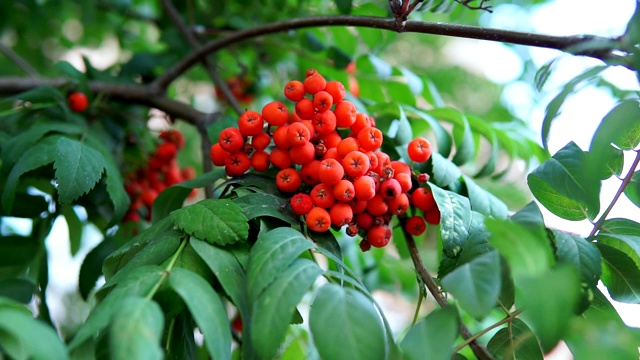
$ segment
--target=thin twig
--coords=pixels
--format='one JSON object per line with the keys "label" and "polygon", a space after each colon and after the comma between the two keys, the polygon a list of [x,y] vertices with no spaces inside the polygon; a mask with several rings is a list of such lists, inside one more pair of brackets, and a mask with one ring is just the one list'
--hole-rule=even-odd
{"label": "thin twig", "polygon": [[32,77],[37,77],[38,75],[37,71],[25,60],[21,56],[16,53],[10,48],[1,42],[0,43],[0,52],[10,59],[13,62],[21,69],[26,73]]}
{"label": "thin twig", "polygon": [[[210,77],[214,83],[220,90],[233,110],[239,115],[243,112],[241,105],[234,96],[224,80],[220,76],[216,70],[214,64],[206,57],[201,59],[201,62]],[[192,32],[191,32],[179,13],[172,4],[170,0],[162,0],[162,4],[167,14],[176,27],[192,49],[196,51],[201,48],[201,44]]]}
{"label": "thin twig", "polygon": [[[249,39],[275,33],[304,28],[334,26],[351,26],[373,28],[394,31],[431,34],[492,41],[555,49],[565,51],[573,48],[577,45],[596,40],[602,41],[606,45],[615,39],[587,35],[565,36],[554,36],[474,26],[418,21],[407,21],[402,29],[397,29],[395,18],[342,15],[332,15],[291,19],[262,25],[234,32],[205,44],[199,49],[180,61],[155,80],[157,86],[164,88],[201,60],[210,54],[228,46]],[[615,57],[611,49],[603,45],[603,49],[590,49],[582,53],[573,54],[589,56],[603,60]]]}
{"label": "thin twig", "polygon": [[607,208],[595,224],[589,235],[590,238],[595,235],[600,229],[607,217],[618,200],[630,182],[638,165],[640,162],[640,150],[636,150],[636,157],[623,181],[608,207]]}
{"label": "thin twig", "polygon": [[471,337],[471,338],[467,339],[454,350],[457,353],[465,347],[470,344],[470,342],[474,340],[479,338],[485,334],[498,327],[506,323],[510,323],[519,315],[524,311],[520,309],[508,315],[503,319],[489,326]]}
{"label": "thin twig", "polygon": [[[406,231],[404,224],[401,224],[410,255],[416,270],[418,274],[427,287],[429,291],[434,297],[437,303],[442,307],[451,306],[448,302],[431,275],[428,272],[424,264],[413,236]],[[485,346],[479,343],[473,336],[467,327],[462,323],[460,323],[460,335],[466,340],[470,340],[469,345],[476,357],[481,360],[494,359],[488,351]]]}

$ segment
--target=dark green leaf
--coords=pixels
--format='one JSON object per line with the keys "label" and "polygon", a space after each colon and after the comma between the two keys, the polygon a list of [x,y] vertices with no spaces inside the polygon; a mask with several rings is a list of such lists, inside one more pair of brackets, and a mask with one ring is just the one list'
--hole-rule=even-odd
{"label": "dark green leaf", "polygon": [[57,141],[56,155],[56,159],[54,163],[55,174],[58,186],[59,200],[63,204],[68,203],[89,192],[101,178],[104,170],[104,161],[102,155],[94,149],[76,140],[64,137],[62,137]]}
{"label": "dark green leaf", "polygon": [[626,188],[625,187],[624,193],[631,202],[633,202],[636,206],[640,207],[640,170],[633,173],[631,180]]}
{"label": "dark green leaf", "polygon": [[379,315],[368,298],[354,289],[342,287],[332,284],[327,284],[319,290],[312,304],[309,316],[309,325],[318,351],[322,359],[345,359],[354,360],[361,359],[365,360],[384,359],[387,350],[384,331]]}
{"label": "dark green leaf", "polygon": [[26,267],[29,262],[36,256],[41,246],[35,237],[24,237],[16,235],[11,236],[4,236],[0,237],[0,268],[7,266],[17,266],[22,265]]}
{"label": "dark green leaf", "polygon": [[573,235],[558,231],[552,230],[553,238],[556,250],[556,256],[558,264],[567,264],[572,266],[580,273],[582,280],[591,286],[596,286],[601,274],[601,258],[598,249],[591,243],[579,236]]}
{"label": "dark green leaf", "polygon": [[513,360],[521,359],[534,360],[542,360],[544,357],[539,345],[536,340],[535,336],[529,327],[521,320],[517,318],[511,322],[510,328],[505,327],[499,330],[491,339],[487,345],[487,349],[494,355],[496,359]]}
{"label": "dark green leaf", "polygon": [[162,359],[164,354],[160,344],[164,326],[164,317],[163,312],[158,304],[148,299],[133,297],[128,297],[123,301],[119,310],[115,313],[110,330],[110,354],[113,359]]}
{"label": "dark green leaf", "polygon": [[634,260],[622,251],[608,245],[597,243],[597,246],[602,256],[602,273],[601,280],[607,288],[612,299],[622,302],[629,303],[640,303],[640,270]]}
{"label": "dark green leaf", "polygon": [[247,271],[247,284],[249,300],[251,302],[255,301],[259,296],[275,279],[281,272],[285,269],[303,252],[315,246],[299,232],[291,228],[281,227],[270,231],[259,236],[256,243],[251,250]]}
{"label": "dark green leaf", "polygon": [[633,260],[640,269],[640,232],[632,235],[622,234],[612,234],[600,233],[594,236],[598,243],[605,244],[615,248],[623,252]]}
{"label": "dark green leaf", "polygon": [[246,240],[248,234],[249,226],[246,218],[242,212],[242,209],[229,200],[221,199],[207,199],[186,207],[177,210],[171,213],[171,218],[177,227],[191,235],[215,244],[224,245]]}
{"label": "dark green leaf", "polygon": [[320,247],[325,249],[335,255],[339,259],[343,259],[342,251],[341,247],[333,233],[329,231],[325,232],[314,232],[309,229],[308,234],[312,241]]}
{"label": "dark green leaf", "polygon": [[527,176],[527,180],[531,191],[538,201],[553,213],[567,220],[582,220],[588,217],[594,219],[600,208],[600,178],[595,174],[586,172],[588,160],[586,155],[575,143],[571,142]]}
{"label": "dark green leaf", "polygon": [[367,56],[361,56],[357,58],[356,63],[356,67],[359,73],[366,74],[375,75],[381,79],[386,79],[392,75],[392,67],[386,62],[379,58],[374,55],[369,55]]}
{"label": "dark green leaf", "polygon": [[446,275],[441,281],[444,290],[452,294],[461,308],[472,316],[477,319],[481,319],[495,306],[496,306],[501,287],[501,276],[500,259],[497,251],[494,250],[477,257]]}
{"label": "dark green leaf", "polygon": [[630,19],[628,23],[625,31],[621,39],[621,43],[626,47],[630,49],[636,45],[640,43],[640,5],[636,3],[636,7],[634,13]]}
{"label": "dark green leaf", "polygon": [[517,299],[521,299],[523,308],[527,310],[521,316],[531,327],[538,338],[545,353],[551,350],[568,331],[569,320],[574,317],[574,313],[580,294],[580,280],[576,271],[570,267],[559,267],[550,273],[542,274],[517,281]]}
{"label": "dark green leaf", "polygon": [[78,289],[83,299],[87,300],[90,293],[94,288],[98,280],[103,274],[102,270],[105,259],[117,248],[112,238],[106,238],[92,249],[85,257],[80,268],[78,283]]}
{"label": "dark green leaf", "polygon": [[280,272],[270,285],[257,298],[253,307],[253,316],[251,320],[251,337],[258,354],[263,358],[269,359],[274,357],[284,338],[297,304],[301,301],[304,294],[323,271],[312,261],[305,259],[296,259],[289,267]]}
{"label": "dark green leaf", "polygon": [[273,217],[284,221],[292,225],[297,225],[301,222],[299,218],[288,206],[288,199],[270,194],[262,193],[251,193],[237,198],[233,200],[233,203],[239,206],[243,211],[247,219],[250,220],[258,217],[267,216]]}
{"label": "dark green leaf", "polygon": [[543,87],[550,75],[555,69],[556,62],[559,58],[555,58],[544,65],[536,72],[534,80],[536,90],[541,91]]}
{"label": "dark green leaf", "polygon": [[193,179],[176,184],[167,188],[160,193],[153,203],[151,212],[152,216],[152,222],[154,223],[168,216],[169,213],[182,207],[186,198],[190,194],[193,189],[205,187],[226,176],[224,172],[223,168],[217,168],[212,171],[197,177]]}
{"label": "dark green leaf", "polygon": [[230,185],[240,185],[244,187],[248,187],[255,188],[259,189],[266,193],[271,194],[275,194],[279,193],[279,192],[272,177],[265,176],[253,174],[246,174],[238,177],[234,177],[228,180],[217,186],[217,188],[224,188]]}
{"label": "dark green leaf", "polygon": [[72,256],[76,255],[76,254],[80,248],[82,237],[83,229],[83,225],[81,221],[78,217],[73,207],[69,206],[62,206],[61,212],[64,217],[68,227],[69,238],[70,244],[70,251]]}
{"label": "dark green leaf", "polygon": [[339,11],[343,14],[350,14],[352,9],[352,0],[334,0]]}
{"label": "dark green leaf", "polygon": [[476,211],[485,215],[503,219],[507,217],[508,213],[508,208],[506,204],[489,192],[483,189],[479,186],[471,179],[464,175],[463,178],[472,210]]}
{"label": "dark green leaf", "polygon": [[602,228],[601,233],[605,232],[610,233],[622,235],[635,235],[640,234],[640,223],[634,221],[629,219],[623,218],[611,218],[604,221]]}
{"label": "dark green leaf", "polygon": [[339,69],[343,69],[352,61],[352,57],[350,55],[339,48],[331,45],[327,51],[327,58],[333,60],[333,66]]}
{"label": "dark green leaf", "polygon": [[[183,299],[204,337],[204,342],[210,356],[214,359],[228,359],[231,355],[231,333],[228,324],[228,317],[223,304],[219,297],[210,285],[201,277],[191,271],[179,268],[175,268],[171,272],[168,278],[170,287]],[[206,246],[203,242],[202,245]]]}
{"label": "dark green leaf", "polygon": [[475,143],[471,129],[468,121],[464,115],[456,110],[451,108],[439,108],[428,111],[428,113],[437,119],[443,120],[451,123],[454,125],[453,132],[453,136],[456,148],[456,152],[452,160],[455,164],[460,165],[464,164],[473,159],[475,155]]}
{"label": "dark green leaf", "polygon": [[432,311],[429,315],[412,327],[402,341],[400,345],[401,349],[407,360],[416,360],[425,359],[425,354],[428,354],[428,359],[439,360],[446,360],[451,359],[454,353],[454,345],[459,332],[459,321],[456,309],[452,306],[442,308]]}
{"label": "dark green leaf", "polygon": [[444,251],[449,257],[456,257],[460,252],[466,241],[469,234],[468,232],[471,222],[471,210],[469,200],[465,197],[450,191],[442,189],[432,184],[431,189],[441,214],[440,229]]}
{"label": "dark green leaf", "polygon": [[640,101],[633,99],[629,99],[621,102],[608,113],[602,120],[591,141],[590,149],[595,155],[602,154],[604,157],[607,153],[607,149],[612,143],[622,150],[633,150],[640,142]]}
{"label": "dark green leaf", "polygon": [[3,351],[6,351],[9,357],[17,359],[69,359],[68,352],[65,346],[54,329],[21,310],[8,306],[2,306],[0,309],[0,341]]}
{"label": "dark green leaf", "polygon": [[7,279],[0,280],[0,297],[4,296],[5,297],[10,298],[21,303],[28,304],[32,300],[34,292],[37,290],[36,284],[31,281],[26,279],[11,278]]}
{"label": "dark green leaf", "polygon": [[321,39],[318,38],[317,34],[312,31],[306,31],[302,34],[301,41],[302,46],[311,52],[319,52],[327,48]]}
{"label": "dark green leaf", "polygon": [[549,240],[545,234],[540,235],[533,232],[521,225],[512,222],[487,218],[484,223],[491,234],[489,241],[507,261],[516,280],[526,277],[539,275],[545,273],[554,263],[553,255]]}

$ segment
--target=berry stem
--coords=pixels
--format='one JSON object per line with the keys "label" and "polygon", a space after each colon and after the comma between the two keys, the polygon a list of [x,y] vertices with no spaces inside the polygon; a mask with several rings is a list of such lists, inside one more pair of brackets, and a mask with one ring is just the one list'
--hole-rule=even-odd
{"label": "berry stem", "polygon": [[[407,232],[406,227],[406,219],[400,219],[402,229],[412,261],[417,272],[429,291],[434,297],[437,303],[442,307],[451,306],[426,268],[418,248],[412,235]],[[462,323],[460,323],[460,333],[463,338],[469,341],[468,344],[476,357],[481,360],[488,360],[493,358],[484,345],[480,344],[473,336],[468,328]]]}
{"label": "berry stem", "polygon": [[145,298],[148,300],[151,300],[155,294],[160,288],[170,273],[188,242],[187,238],[183,238],[178,248],[163,271],[159,280],[149,292]]}
{"label": "berry stem", "polygon": [[508,314],[505,318],[493,324],[467,339],[454,350],[454,354],[460,351],[465,347],[485,334],[498,327],[506,323],[510,324],[515,318],[523,312],[523,309],[518,309],[512,313]]}

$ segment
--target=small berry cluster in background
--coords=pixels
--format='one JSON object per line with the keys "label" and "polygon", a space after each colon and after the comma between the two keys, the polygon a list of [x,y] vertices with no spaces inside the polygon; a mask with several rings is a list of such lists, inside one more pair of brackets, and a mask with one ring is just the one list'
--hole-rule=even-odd
{"label": "small berry cluster in background", "polygon": [[[284,97],[295,103],[293,111],[289,111],[285,104],[275,101],[266,104],[259,113],[248,109],[238,118],[238,127],[227,127],[220,132],[217,143],[211,146],[210,157],[215,166],[224,166],[227,175],[233,177],[242,175],[251,170],[263,173],[272,167],[279,169],[275,179],[278,190],[292,195],[290,205],[294,213],[304,217],[308,229],[317,232],[327,231],[331,226],[338,227],[347,226],[346,232],[349,236],[362,235],[361,248],[364,252],[371,247],[385,247],[391,239],[389,224],[393,215],[404,215],[411,205],[412,169],[404,162],[391,160],[389,155],[379,150],[383,141],[383,134],[376,126],[375,119],[358,111],[353,103],[345,99],[345,87],[339,81],[328,81],[313,68],[306,72],[304,81],[292,80],[284,86]],[[431,195],[432,206],[424,200],[430,189],[418,187],[418,196],[413,202],[414,206],[423,211],[429,223],[439,223],[439,212]],[[432,149],[429,140],[417,138],[408,143],[409,158],[415,162],[425,162],[430,158]],[[427,226],[421,216],[415,216],[410,219],[410,234],[420,235]],[[425,174],[420,174],[417,181],[427,182],[429,176]]]}
{"label": "small berry cluster in background", "polygon": [[[124,220],[138,222],[143,217],[148,220],[151,218],[151,209],[152,205],[159,193],[169,186],[194,178],[196,174],[195,169],[189,166],[180,168],[176,160],[177,152],[184,147],[185,141],[184,136],[177,130],[172,129],[163,131],[159,135],[161,142],[147,162],[145,167],[140,168],[126,176],[125,183],[125,189],[131,200],[130,206],[125,216]],[[188,197],[192,197],[196,195],[198,189],[194,189]]]}

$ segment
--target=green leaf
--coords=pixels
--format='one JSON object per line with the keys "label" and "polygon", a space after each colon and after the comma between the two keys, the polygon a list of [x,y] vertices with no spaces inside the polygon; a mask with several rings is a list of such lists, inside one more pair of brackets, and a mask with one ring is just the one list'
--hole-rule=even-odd
{"label": "green leaf", "polygon": [[285,269],[303,252],[315,246],[309,241],[298,231],[290,228],[281,227],[272,230],[259,236],[257,241],[251,251],[247,268],[247,285],[249,302],[252,302],[257,299],[262,292],[270,285],[281,272]]}
{"label": "green leaf", "polygon": [[465,197],[450,191],[442,189],[432,184],[431,189],[441,214],[440,229],[444,251],[449,257],[456,257],[460,252],[468,237],[468,232],[471,222],[471,210],[469,200]]}
{"label": "green leaf", "polygon": [[459,168],[449,160],[445,158],[438,153],[432,153],[431,159],[433,168],[433,176],[432,181],[439,186],[445,187],[451,184],[455,181],[459,179],[462,174]]}
{"label": "green leaf", "polygon": [[352,0],[334,0],[335,3],[340,13],[345,14],[350,14],[352,9],[353,3],[352,5]]}
{"label": "green leaf", "polygon": [[173,185],[167,188],[160,193],[153,203],[151,212],[152,216],[152,222],[154,223],[168,216],[173,211],[182,207],[186,198],[190,194],[193,189],[205,187],[226,176],[223,168],[217,168],[212,171],[190,180]]}
{"label": "green leaf", "polygon": [[545,111],[545,116],[543,120],[542,131],[542,144],[546,150],[548,147],[548,138],[552,122],[560,112],[562,106],[567,97],[572,94],[577,86],[584,81],[590,80],[606,69],[608,65],[601,65],[590,68],[567,83],[557,96],[551,100]]}
{"label": "green leaf", "polygon": [[599,160],[598,156],[602,157],[606,156],[609,145],[614,144],[619,148],[623,150],[632,150],[637,147],[640,142],[640,101],[633,99],[629,99],[621,102],[614,107],[602,120],[592,139],[589,152],[594,153],[595,161]]}
{"label": "green leaf", "polygon": [[519,224],[508,221],[487,218],[484,223],[491,234],[489,241],[499,252],[506,260],[509,265],[516,280],[530,276],[536,276],[545,273],[554,263],[553,255],[549,240],[545,234],[541,236]]}
{"label": "green leaf", "polygon": [[[174,268],[171,272],[168,278],[170,287],[183,299],[204,337],[204,342],[210,356],[214,359],[228,359],[231,355],[231,333],[228,324],[228,316],[224,306],[220,298],[209,284],[200,276],[188,270],[178,268]],[[206,246],[203,242],[202,245]]]}
{"label": "green leaf", "polygon": [[445,290],[453,295],[460,307],[476,319],[481,319],[495,306],[496,306],[501,287],[501,276],[500,259],[497,251],[492,251],[477,257],[471,261],[457,268],[442,278],[441,284]]}
{"label": "green leaf", "polygon": [[636,2],[636,7],[634,13],[628,23],[625,31],[623,35],[620,40],[623,45],[628,48],[631,48],[635,45],[640,43],[640,7]]}
{"label": "green leaf", "polygon": [[72,206],[62,206],[61,213],[64,217],[67,224],[69,236],[70,246],[70,251],[72,256],[76,255],[80,248],[82,237],[83,227],[82,223]]}
{"label": "green leaf", "polygon": [[456,165],[462,165],[473,159],[475,155],[475,141],[468,121],[464,115],[456,110],[451,108],[439,108],[428,111],[430,115],[438,119],[450,122],[454,125],[453,132],[454,141],[456,148],[456,152],[452,160]]}
{"label": "green leaf", "polygon": [[327,52],[327,58],[333,61],[333,67],[340,69],[344,69],[352,60],[352,56],[347,53],[339,48],[335,46],[330,46]]}
{"label": "green leaf", "polygon": [[56,155],[56,159],[54,163],[55,175],[57,180],[59,197],[59,201],[64,204],[68,203],[89,192],[96,184],[100,179],[104,170],[104,160],[102,155],[94,149],[79,141],[64,137],[62,137],[57,141]]}
{"label": "green leaf", "polygon": [[472,210],[483,214],[489,216],[502,219],[506,218],[508,214],[508,208],[506,204],[489,192],[483,189],[467,176],[463,176],[465,186]]}
{"label": "green leaf", "polygon": [[177,210],[171,213],[171,218],[177,227],[184,231],[188,234],[215,244],[224,245],[246,240],[248,234],[249,226],[246,218],[242,212],[242,209],[229,200],[223,199],[208,199]]}
{"label": "green leaf", "polygon": [[98,280],[103,274],[102,270],[105,259],[117,248],[112,238],[106,238],[92,249],[85,257],[80,268],[78,280],[78,289],[83,299],[87,300],[91,291],[94,289]]}
{"label": "green leaf", "polygon": [[387,348],[384,330],[379,315],[371,302],[365,295],[353,289],[339,286],[334,284],[328,284],[320,288],[312,304],[309,316],[309,325],[317,348],[321,358],[326,359],[372,360],[385,358]]}
{"label": "green leaf", "polygon": [[343,257],[342,250],[335,236],[331,231],[321,232],[314,232],[308,229],[308,235],[311,240],[317,245],[322,248],[330,252],[338,259],[342,259]]}
{"label": "green leaf", "polygon": [[54,162],[55,158],[57,142],[60,136],[50,136],[45,138],[32,147],[25,151],[12,168],[7,178],[2,195],[2,205],[7,212],[10,212],[13,206],[17,186],[21,176],[26,173]]}
{"label": "green leaf", "polygon": [[65,346],[54,329],[39,320],[35,319],[29,314],[20,309],[8,306],[2,306],[0,309],[0,344],[2,344],[2,349],[9,357],[17,359],[69,359],[68,352]]}
{"label": "green leaf", "polygon": [[284,338],[297,305],[301,301],[304,294],[323,271],[312,261],[305,259],[297,259],[287,268],[282,270],[269,286],[259,296],[256,300],[253,307],[253,316],[251,320],[251,337],[258,354],[263,358],[269,359],[274,357]]}
{"label": "green leaf", "polygon": [[551,74],[555,69],[556,62],[559,58],[555,58],[548,62],[539,69],[536,73],[534,78],[534,82],[536,90],[540,92],[547,80]]}
{"label": "green leaf", "polygon": [[246,275],[240,264],[232,252],[224,248],[219,247],[191,237],[190,243],[194,250],[204,261],[214,274],[220,283],[222,287],[238,309],[244,318],[248,318],[249,310],[246,294]]}
{"label": "green leaf", "polygon": [[521,316],[532,328],[539,340],[544,352],[549,352],[568,331],[569,320],[574,317],[574,313],[580,294],[580,280],[576,271],[570,267],[561,267],[554,269],[551,273],[539,274],[535,277],[524,278],[516,281],[517,287],[517,299],[521,300],[522,308],[526,309]]}
{"label": "green leaf", "polygon": [[636,206],[640,207],[640,171],[634,172],[630,181],[624,191],[624,193],[630,201],[634,203]]}
{"label": "green leaf", "polygon": [[448,306],[433,311],[409,330],[400,345],[402,351],[407,360],[416,360],[425,359],[425,354],[428,354],[428,359],[439,360],[446,360],[451,359],[454,354],[454,347],[455,341],[458,336],[460,326],[457,312],[454,306]]}
{"label": "green leaf", "polygon": [[598,243],[605,244],[615,248],[623,252],[632,259],[640,269],[640,233],[636,233],[632,235],[622,234],[614,234],[598,233],[595,237]]}
{"label": "green leaf", "polygon": [[591,286],[596,286],[601,274],[601,256],[594,244],[589,242],[580,236],[569,234],[555,230],[551,230],[553,240],[555,244],[555,251],[558,264],[567,264],[572,266],[580,273],[582,280]]}
{"label": "green leaf", "polygon": [[632,258],[620,250],[608,245],[597,243],[597,246],[602,256],[602,273],[601,280],[607,288],[612,299],[622,302],[629,303],[640,303],[640,270]]}
{"label": "green leaf", "polygon": [[634,221],[626,218],[612,218],[605,220],[599,233],[599,234],[606,233],[610,233],[622,235],[635,235],[640,234],[640,223]]}
{"label": "green leaf", "polygon": [[22,265],[26,267],[29,262],[36,256],[42,246],[35,237],[26,237],[15,235],[11,235],[9,236],[0,236],[0,270],[2,267],[17,266]]}
{"label": "green leaf", "polygon": [[536,340],[535,336],[531,330],[522,320],[516,318],[511,321],[511,326],[502,328],[495,334],[487,344],[487,348],[496,359],[514,360],[518,359],[537,360],[542,360],[544,357],[539,344]]}
{"label": "green leaf", "polygon": [[392,69],[391,65],[379,58],[371,54],[366,56],[361,56],[356,59],[356,67],[359,73],[364,74],[376,75],[378,78],[383,79],[389,78],[392,74]]}
{"label": "green leaf", "polygon": [[289,200],[275,195],[263,193],[252,193],[237,198],[233,200],[233,203],[239,206],[243,211],[248,221],[263,216],[270,216],[284,221],[292,225],[298,225],[300,221],[298,216],[294,214],[287,205]]}
{"label": "green leaf", "polygon": [[[413,133],[417,135],[420,135],[424,133],[429,129],[434,133],[436,139],[437,151],[444,157],[448,157],[451,151],[452,144],[452,140],[449,134],[435,118],[421,110],[412,107],[404,106],[405,112],[409,118],[412,125]],[[424,123],[428,124],[428,128],[421,125]]]}
{"label": "green leaf", "polygon": [[234,177],[224,182],[216,187],[218,189],[222,188],[223,189],[230,185],[237,185],[245,187],[253,188],[257,188],[266,193],[275,194],[279,192],[272,177],[265,176],[261,175],[251,174],[246,174],[238,177]]}
{"label": "green leaf", "polygon": [[527,180],[531,191],[538,201],[553,213],[565,219],[578,221],[587,218],[594,219],[598,214],[600,207],[600,181],[598,177],[586,172],[588,160],[586,155],[575,143],[571,142],[527,176]]}
{"label": "green leaf", "polygon": [[324,42],[316,35],[320,35],[320,32],[310,31],[305,31],[302,35],[300,40],[303,47],[311,52],[319,52],[327,48]]}
{"label": "green leaf", "polygon": [[119,310],[115,315],[110,330],[110,354],[113,359],[163,359],[163,351],[160,345],[164,326],[164,318],[163,311],[157,303],[147,299],[135,297],[128,297],[123,301]]}
{"label": "green leaf", "polygon": [[4,297],[9,298],[24,304],[28,304],[32,299],[34,294],[37,289],[36,285],[31,280],[15,278],[9,278],[0,280],[0,297]]}

